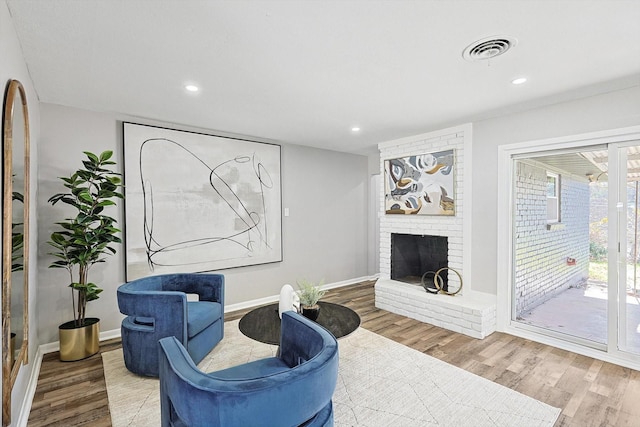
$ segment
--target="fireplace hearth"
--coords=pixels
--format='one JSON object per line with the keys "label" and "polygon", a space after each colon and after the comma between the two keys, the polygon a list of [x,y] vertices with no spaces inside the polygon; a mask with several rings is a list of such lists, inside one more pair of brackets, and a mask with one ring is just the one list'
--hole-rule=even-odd
{"label": "fireplace hearth", "polygon": [[[391,279],[394,280],[417,285],[421,285],[423,276],[428,272],[434,273],[425,275],[425,284],[427,288],[435,288],[433,283],[435,273],[440,269],[448,266],[448,238],[443,236],[419,235],[391,233]],[[447,280],[448,274],[439,274],[443,281],[443,289],[448,291]]]}

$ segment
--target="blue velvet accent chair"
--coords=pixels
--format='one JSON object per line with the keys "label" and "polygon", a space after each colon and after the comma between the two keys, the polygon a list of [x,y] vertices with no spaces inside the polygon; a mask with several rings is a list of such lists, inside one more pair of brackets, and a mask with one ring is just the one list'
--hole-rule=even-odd
{"label": "blue velvet accent chair", "polygon": [[333,426],[333,414],[332,397],[336,386],[338,374],[338,345],[334,336],[321,326],[292,311],[282,313],[282,321],[279,356],[266,358],[207,374],[198,369],[178,340],[171,337],[160,340],[160,390],[162,427],[188,426],[192,427],[235,426],[249,427],[253,426],[286,427],[303,426],[308,427]]}
{"label": "blue velvet accent chair", "polygon": [[[122,345],[125,364],[128,370],[139,375],[157,377],[159,373],[158,362],[158,341],[162,338],[173,336],[186,348],[191,358],[198,364],[222,339],[224,332],[224,276],[220,274],[166,274],[141,278],[122,285],[117,290],[118,303],[120,312],[128,317],[122,320],[121,331]],[[187,294],[198,294],[198,301],[187,301]]]}

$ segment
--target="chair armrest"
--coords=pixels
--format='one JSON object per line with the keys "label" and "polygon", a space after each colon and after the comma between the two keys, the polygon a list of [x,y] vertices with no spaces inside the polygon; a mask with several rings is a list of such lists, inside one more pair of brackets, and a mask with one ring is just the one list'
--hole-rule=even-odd
{"label": "chair armrest", "polygon": [[187,299],[186,294],[182,292],[150,291],[134,291],[118,289],[117,295],[120,312],[133,318],[153,318],[153,328],[158,337],[169,336],[176,336],[182,343],[186,344],[187,340]]}
{"label": "chair armrest", "polygon": [[323,327],[299,314],[291,311],[283,312],[281,327],[280,352],[280,357],[288,366],[293,367],[310,360],[328,346],[337,345],[335,339],[331,333]]}

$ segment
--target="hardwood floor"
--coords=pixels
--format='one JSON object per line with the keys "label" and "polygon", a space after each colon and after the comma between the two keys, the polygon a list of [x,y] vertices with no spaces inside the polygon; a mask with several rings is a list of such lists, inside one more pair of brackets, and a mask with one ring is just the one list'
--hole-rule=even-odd
{"label": "hardwood floor", "polygon": [[[501,333],[494,333],[482,341],[374,308],[373,281],[332,290],[322,300],[346,305],[358,312],[362,320],[362,327],[524,394],[563,409],[555,427],[573,426],[577,427],[606,426],[627,427],[640,426],[640,372]],[[99,354],[79,362],[59,362],[57,352],[44,357],[28,425],[32,427],[45,426],[111,426],[102,362]],[[101,344],[101,351],[105,352],[121,347],[118,339]],[[248,310],[226,314],[226,320],[237,320]]]}

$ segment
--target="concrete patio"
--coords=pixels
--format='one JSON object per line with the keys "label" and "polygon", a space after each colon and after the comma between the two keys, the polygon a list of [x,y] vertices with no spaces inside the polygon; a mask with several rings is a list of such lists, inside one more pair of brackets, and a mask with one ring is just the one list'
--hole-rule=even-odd
{"label": "concrete patio", "polygon": [[[607,344],[607,286],[601,283],[591,281],[582,287],[574,287],[570,288],[522,315],[518,320],[526,324],[544,328],[582,338],[603,344]],[[630,290],[627,295],[627,313],[626,318],[627,350],[636,353],[640,353],[640,295],[634,295]]]}

